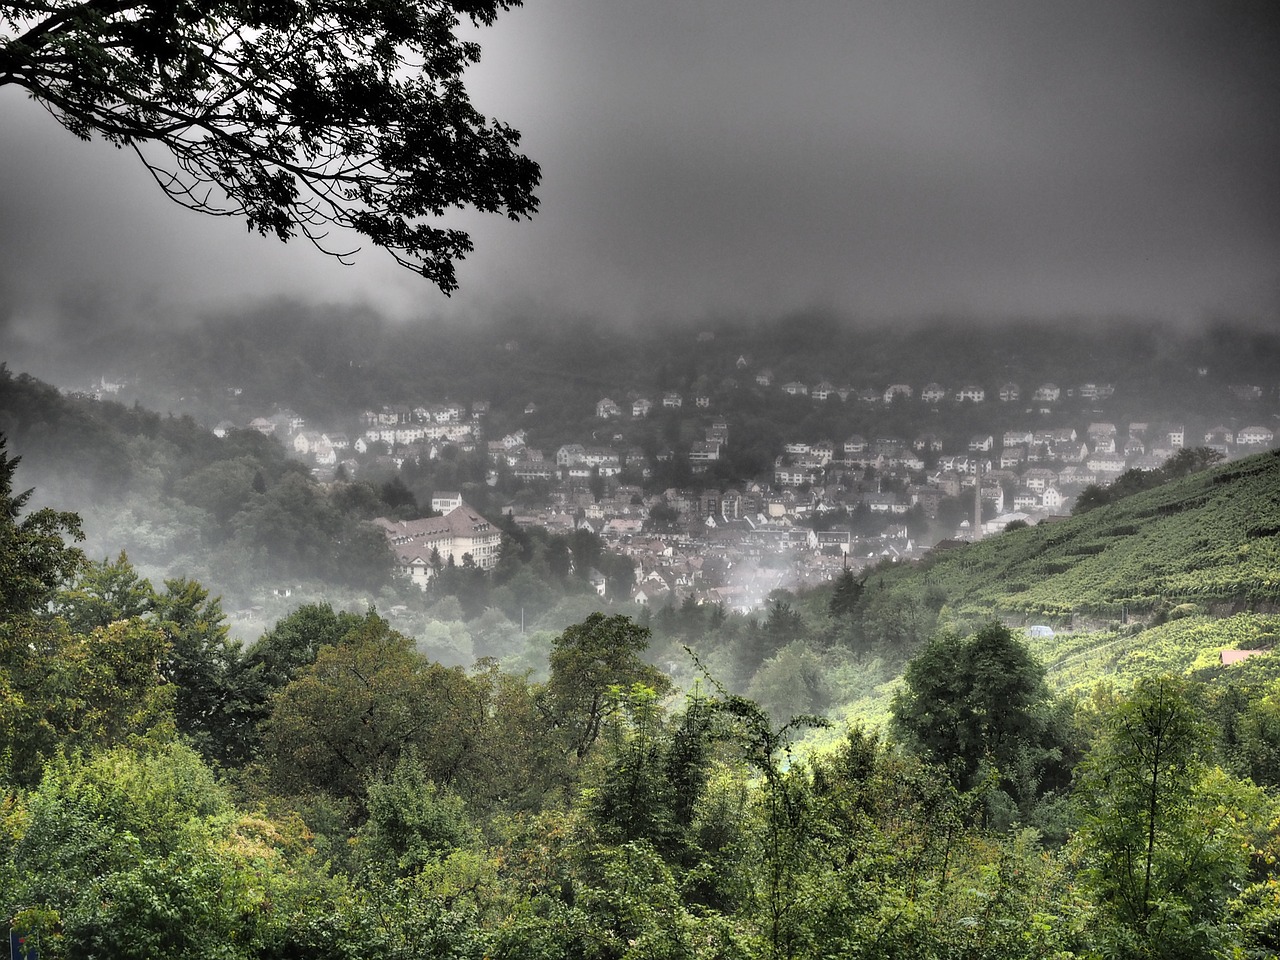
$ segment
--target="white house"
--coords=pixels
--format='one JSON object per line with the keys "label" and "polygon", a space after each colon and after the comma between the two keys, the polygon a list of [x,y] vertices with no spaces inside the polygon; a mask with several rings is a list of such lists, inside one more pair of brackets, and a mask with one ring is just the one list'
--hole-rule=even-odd
{"label": "white house", "polygon": [[1274,433],[1268,428],[1256,425],[1243,428],[1236,435],[1236,444],[1242,446],[1270,446],[1274,440]]}

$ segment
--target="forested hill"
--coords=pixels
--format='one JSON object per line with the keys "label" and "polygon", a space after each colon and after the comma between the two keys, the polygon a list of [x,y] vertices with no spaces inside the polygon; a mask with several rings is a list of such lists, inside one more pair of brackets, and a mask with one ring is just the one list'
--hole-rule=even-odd
{"label": "forested hill", "polygon": [[1010,530],[981,542],[951,550],[939,549],[918,566],[876,571],[868,580],[869,593],[883,591],[904,597],[931,595],[945,602],[959,619],[999,616],[1068,625],[1073,617],[1107,621],[1155,615],[1188,603],[1218,614],[1243,609],[1273,610],[1280,601],[1280,455],[1270,452],[1209,469],[1054,523]]}

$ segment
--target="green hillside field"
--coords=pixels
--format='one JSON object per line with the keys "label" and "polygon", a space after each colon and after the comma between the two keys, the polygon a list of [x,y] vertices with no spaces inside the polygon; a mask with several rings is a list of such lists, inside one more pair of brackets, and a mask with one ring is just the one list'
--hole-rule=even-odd
{"label": "green hillside field", "polygon": [[[937,625],[963,632],[993,618],[1015,627],[1050,626],[1054,635],[1026,637],[1045,667],[1054,692],[1085,695],[1100,684],[1126,690],[1141,676],[1170,674],[1208,678],[1246,673],[1265,680],[1280,673],[1270,657],[1257,657],[1233,667],[1221,666],[1223,649],[1272,649],[1280,635],[1280,455],[1273,451],[1229,463],[1171,482],[1077,516],[1006,532],[977,543],[934,554],[919,564],[878,568],[867,575],[867,601],[882,610],[909,609],[919,597],[933,596],[943,603]],[[892,667],[868,693],[834,712],[841,720],[875,726],[887,720],[889,703],[900,679]],[[890,661],[905,662],[916,650],[900,650]]]}

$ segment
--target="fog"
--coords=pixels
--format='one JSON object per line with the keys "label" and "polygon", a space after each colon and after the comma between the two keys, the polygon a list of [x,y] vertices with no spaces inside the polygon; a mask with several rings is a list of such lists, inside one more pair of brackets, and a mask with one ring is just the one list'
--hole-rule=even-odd
{"label": "fog", "polygon": [[172,324],[211,311],[246,310],[279,295],[326,307],[371,309],[415,324],[532,313],[628,323],[763,318],[806,309],[866,320],[944,313],[965,322],[990,316],[1139,315],[1182,324],[1222,314],[1269,323],[1280,306],[1280,113],[1280,44],[1267,3],[1028,4],[1002,0],[962,5],[925,0],[888,4],[818,0],[786,5],[722,0],[636,4],[546,0],[509,12],[480,34],[486,57],[469,81],[478,106],[524,132],[524,149],[542,165],[541,211],[527,224],[459,212],[446,220],[471,230],[478,249],[460,267],[461,291],[450,300],[373,248],[345,268],[303,243],[284,244],[248,233],[241,222],[193,215],[164,199],[132,156],[104,144],[77,142],[37,106],[8,89],[0,94],[0,313],[8,334],[55,331],[59,338],[141,316]]}

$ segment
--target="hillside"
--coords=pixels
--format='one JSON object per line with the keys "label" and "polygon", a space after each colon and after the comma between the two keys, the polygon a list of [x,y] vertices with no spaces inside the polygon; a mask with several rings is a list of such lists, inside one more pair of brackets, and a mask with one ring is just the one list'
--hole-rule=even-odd
{"label": "hillside", "polygon": [[994,616],[1071,626],[1074,617],[1090,621],[1147,618],[1180,604],[1193,603],[1213,612],[1274,608],[1280,597],[1280,458],[1273,452],[1244,459],[1180,479],[1063,521],[1015,530],[957,550],[937,553],[918,566],[874,573],[873,581],[887,591],[940,592],[955,615],[962,619]]}
{"label": "hillside", "polygon": [[1055,692],[1087,694],[1100,684],[1126,689],[1140,677],[1165,673],[1209,679],[1245,673],[1263,680],[1278,673],[1269,656],[1224,669],[1219,661],[1222,649],[1272,649],[1280,636],[1280,457],[1273,452],[1225,464],[1054,523],[1012,530],[981,542],[936,552],[920,564],[878,567],[867,575],[857,623],[873,659],[859,695],[833,712],[841,720],[877,725],[887,719],[889,704],[904,665],[930,636],[932,628],[967,631],[992,617],[1016,626],[1049,625],[1053,635],[1027,637]]}

